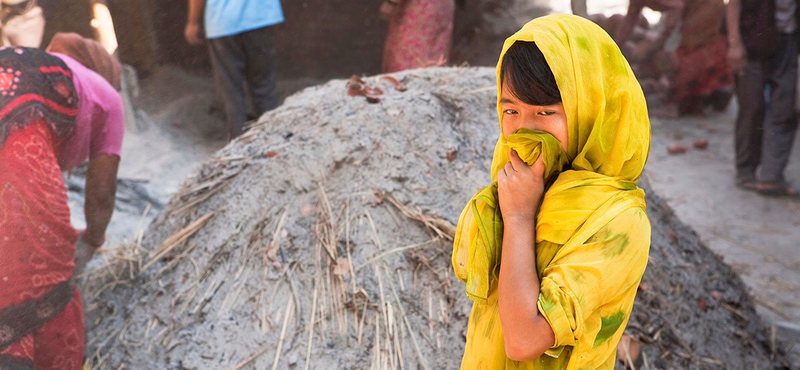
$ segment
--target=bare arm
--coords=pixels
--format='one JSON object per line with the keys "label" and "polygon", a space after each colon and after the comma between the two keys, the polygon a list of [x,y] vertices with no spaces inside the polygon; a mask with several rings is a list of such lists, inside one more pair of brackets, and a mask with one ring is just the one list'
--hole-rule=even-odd
{"label": "bare arm", "polygon": [[205,0],[189,0],[188,5],[188,17],[185,29],[185,37],[188,43],[192,45],[200,45],[203,41],[202,26],[205,4]]}
{"label": "bare arm", "polygon": [[682,16],[683,12],[684,4],[682,0],[660,0],[655,2],[660,6],[659,8],[654,10],[663,11],[665,18],[664,28],[658,39],[653,45],[653,49],[654,51],[663,49],[666,40],[672,33]]}
{"label": "bare arm", "polygon": [[527,166],[513,150],[509,162],[498,175],[498,189],[499,201],[504,223],[504,234],[498,283],[498,308],[504,340],[506,354],[511,360],[521,361],[535,359],[555,344],[555,334],[546,319],[539,313],[537,305],[540,285],[536,269],[535,248],[535,216],[544,191],[543,177],[544,167],[541,157],[531,166]]}
{"label": "bare arm", "polygon": [[734,74],[741,74],[744,64],[747,58],[746,51],[741,39],[740,28],[741,5],[740,0],[729,0],[726,9],[726,23],[728,42],[728,49],[727,58],[729,67]]}
{"label": "bare arm", "polygon": [[83,235],[84,241],[96,249],[104,243],[105,233],[114,209],[118,165],[120,159],[117,155],[101,154],[93,157],[89,162],[86,180],[85,201],[84,209],[87,227]]}
{"label": "bare arm", "polygon": [[632,31],[644,6],[645,0],[631,0],[626,14],[621,24],[620,23],[613,35],[615,42],[619,45],[623,44],[629,38]]}
{"label": "bare arm", "polygon": [[663,13],[665,18],[663,30],[656,41],[649,45],[648,50],[652,52],[663,49],[666,39],[671,35],[682,15],[684,4],[682,0],[631,0],[628,12],[616,35],[616,43],[621,44],[629,38],[634,26],[638,21],[644,6]]}

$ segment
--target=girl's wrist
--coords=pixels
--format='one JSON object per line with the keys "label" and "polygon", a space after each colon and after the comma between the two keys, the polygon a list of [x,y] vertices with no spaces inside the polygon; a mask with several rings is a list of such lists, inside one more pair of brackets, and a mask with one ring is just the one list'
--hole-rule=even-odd
{"label": "girl's wrist", "polygon": [[535,221],[536,217],[536,213],[517,213],[519,214],[503,215],[503,220],[504,224],[508,223],[509,224],[523,225],[528,224]]}

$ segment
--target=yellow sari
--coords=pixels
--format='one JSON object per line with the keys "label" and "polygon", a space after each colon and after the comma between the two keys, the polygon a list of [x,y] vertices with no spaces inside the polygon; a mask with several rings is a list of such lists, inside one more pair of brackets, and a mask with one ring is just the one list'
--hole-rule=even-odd
{"label": "yellow sari", "polygon": [[535,41],[548,62],[560,91],[568,125],[568,151],[554,150],[547,133],[519,131],[498,139],[491,168],[492,181],[508,160],[509,148],[515,148],[526,163],[532,163],[539,155],[543,156],[546,174],[558,174],[543,196],[536,222],[536,267],[540,281],[538,308],[555,333],[555,345],[533,361],[520,362],[507,359],[497,307],[497,286],[503,225],[496,199],[496,183],[479,190],[462,212],[454,241],[453,264],[456,276],[466,283],[466,291],[473,304],[469,319],[466,345],[461,367],[467,369],[613,369],[617,344],[629,317],[638,285],[647,263],[650,240],[650,225],[645,211],[644,192],[635,185],[648,156],[650,137],[649,122],[643,93],[628,64],[611,38],[597,24],[573,15],[551,15],[533,20],[505,41],[497,67],[498,115],[502,117],[499,101],[501,88],[499,77],[503,55],[515,41]]}

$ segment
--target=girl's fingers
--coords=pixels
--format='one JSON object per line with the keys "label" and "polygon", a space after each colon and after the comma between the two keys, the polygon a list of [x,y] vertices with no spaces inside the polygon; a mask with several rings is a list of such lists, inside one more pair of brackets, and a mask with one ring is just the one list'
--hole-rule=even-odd
{"label": "girl's fingers", "polygon": [[527,164],[522,160],[518,154],[514,149],[510,149],[509,152],[509,161],[515,169],[520,168],[521,168]]}
{"label": "girl's fingers", "polygon": [[534,174],[540,177],[543,176],[545,167],[543,161],[542,156],[539,156],[530,167]]}
{"label": "girl's fingers", "polygon": [[506,164],[500,172],[502,172],[505,177],[509,177],[510,176],[516,172],[516,170],[513,166],[511,162],[507,162]]}

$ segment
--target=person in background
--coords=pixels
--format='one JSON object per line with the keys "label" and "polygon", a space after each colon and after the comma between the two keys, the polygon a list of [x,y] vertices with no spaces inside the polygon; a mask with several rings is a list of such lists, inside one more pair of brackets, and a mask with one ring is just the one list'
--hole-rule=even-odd
{"label": "person in background", "polygon": [[202,45],[204,34],[208,43],[218,95],[221,97],[226,118],[229,140],[242,134],[244,124],[248,119],[243,83],[246,82],[258,116],[281,105],[275,84],[276,64],[276,54],[270,26],[283,22],[284,18],[279,0],[267,0],[263,1],[251,0],[236,1],[230,0],[189,0],[188,20],[185,29],[185,39],[192,45]]}
{"label": "person in background", "polygon": [[389,24],[383,52],[382,67],[383,73],[387,73],[410,69],[444,65],[448,62],[452,41],[455,6],[454,0],[384,0],[380,8],[381,17],[389,20]]}
{"label": "person in background", "polygon": [[800,11],[796,0],[730,0],[726,12],[728,36],[727,60],[735,76],[735,89],[739,107],[736,120],[735,139],[736,163],[736,185],[747,190],[755,190],[764,195],[800,197],[800,193],[785,180],[784,175],[797,131],[797,116],[795,108],[798,73],[798,27],[800,23]]}
{"label": "person in background", "polygon": [[40,47],[44,33],[45,21],[43,14],[42,8],[38,6],[36,0],[3,0],[0,3],[0,27],[2,27],[2,46],[19,46],[35,48]]}
{"label": "person in background", "polygon": [[[631,0],[627,13],[622,22],[612,33],[625,54],[629,57],[639,78],[644,80],[643,85],[650,78],[667,82],[658,84],[667,90],[664,101],[669,107],[661,105],[651,113],[662,115],[674,115],[700,114],[705,107],[709,106],[718,111],[723,110],[728,104],[732,96],[732,77],[726,61],[726,41],[722,29],[725,5],[723,0]],[[645,31],[644,36],[637,39],[634,34],[634,25],[643,21],[642,12],[644,6],[663,13],[663,28],[657,32]],[[676,46],[668,47],[666,42],[677,32],[680,40]]]}
{"label": "person in background", "polygon": [[655,53],[663,49],[666,41],[672,33],[678,24],[683,13],[684,5],[684,0],[631,0],[626,14],[615,30],[608,30],[617,44],[623,46],[627,40],[631,37],[634,26],[640,21],[642,10],[646,7],[656,11],[662,12],[664,19],[662,31],[658,34],[656,38],[646,43],[641,43],[635,51],[628,56],[632,62],[638,62],[651,56]]}
{"label": "person in background", "polygon": [[680,28],[680,43],[675,52],[677,62],[677,69],[671,80],[671,92],[669,101],[677,104],[679,114],[700,113],[706,105],[717,111],[725,110],[733,95],[733,77],[727,63],[726,38],[721,30],[724,22],[724,9],[725,5],[723,0],[685,0]]}
{"label": "person in background", "polygon": [[[106,229],[114,209],[117,172],[124,128],[121,99],[112,84],[119,80],[119,64],[96,42],[75,36],[57,34],[46,52],[39,49],[17,47],[0,49],[0,185],[0,325],[0,363],[4,368],[77,370],[82,368],[85,340],[83,306],[74,280],[95,252],[104,242]],[[87,229],[79,231],[72,227],[62,171],[67,171],[88,159],[84,205]]]}

